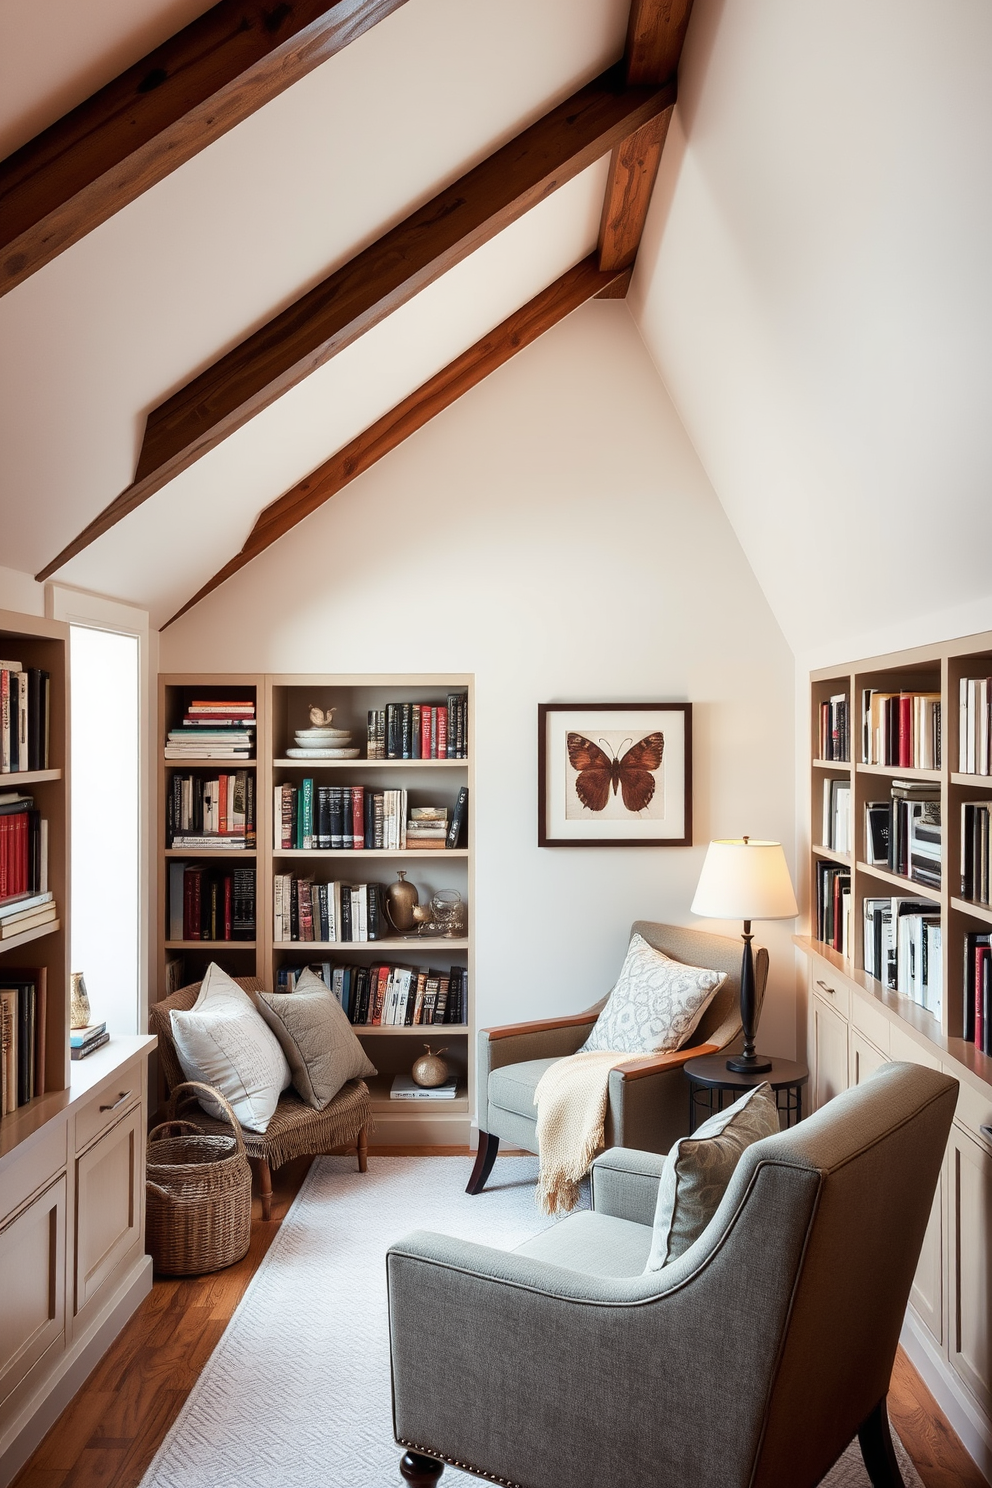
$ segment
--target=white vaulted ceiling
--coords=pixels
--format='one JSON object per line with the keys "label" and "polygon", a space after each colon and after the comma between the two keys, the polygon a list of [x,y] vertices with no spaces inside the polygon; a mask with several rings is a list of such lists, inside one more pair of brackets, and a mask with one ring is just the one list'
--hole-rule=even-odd
{"label": "white vaulted ceiling", "polygon": [[[828,10],[805,0],[696,0],[679,76],[680,95],[628,304],[787,639],[797,651],[816,647],[827,622],[837,641],[965,602],[991,602],[992,349],[992,8],[983,0],[840,0]],[[623,47],[627,0],[412,0],[0,300],[0,564],[34,573],[130,483],[146,411],[391,225],[617,58]],[[161,622],[240,546],[258,511],[588,251],[595,241],[606,166],[601,161],[266,410],[66,566],[59,579],[146,604]],[[51,0],[31,6],[0,0],[8,89],[0,76],[0,141],[14,145],[205,7],[191,0]]]}

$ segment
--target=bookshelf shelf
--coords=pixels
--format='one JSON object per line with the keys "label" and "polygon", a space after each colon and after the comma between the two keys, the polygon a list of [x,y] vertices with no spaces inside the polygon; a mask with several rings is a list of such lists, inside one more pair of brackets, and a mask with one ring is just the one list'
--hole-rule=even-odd
{"label": "bookshelf shelf", "polygon": [[223,848],[208,849],[196,848],[171,848],[163,850],[163,857],[187,860],[195,858],[239,859],[252,860],[257,859],[257,852],[253,849]]}
{"label": "bookshelf shelf", "polygon": [[470,851],[462,848],[438,850],[396,849],[273,849],[273,857],[277,859],[361,859],[365,858],[384,859],[407,859],[430,860],[467,859]]}
{"label": "bookshelf shelf", "polygon": [[964,787],[973,790],[978,790],[988,793],[992,793],[992,775],[970,774],[952,771],[950,775],[950,785]]}
{"label": "bookshelf shelf", "polygon": [[188,768],[202,770],[217,769],[223,767],[246,768],[253,768],[258,764],[255,757],[231,756],[206,758],[201,756],[195,757],[163,757],[163,762],[167,769]]}
{"label": "bookshelf shelf", "polygon": [[385,937],[370,941],[272,941],[272,949],[276,952],[287,950],[328,950],[349,956],[353,953],[364,952],[376,955],[384,950],[404,950],[409,953],[465,951],[471,947],[471,939],[409,939],[398,937]]}
{"label": "bookshelf shelf", "polygon": [[57,917],[55,920],[25,931],[18,935],[0,942],[0,953],[6,954],[26,944],[40,940],[47,936],[62,933],[62,922]]}
{"label": "bookshelf shelf", "polygon": [[949,902],[952,909],[988,924],[992,926],[992,907],[973,901],[952,897]]}
{"label": "bookshelf shelf", "polygon": [[931,899],[935,903],[939,902],[942,891],[940,887],[930,886],[918,880],[894,873],[881,865],[858,861],[856,866],[859,873],[890,885],[904,895],[918,899]]}
{"label": "bookshelf shelf", "polygon": [[850,867],[851,859],[850,855],[821,845],[814,845],[811,849],[812,853],[818,857],[828,859],[833,862]]}
{"label": "bookshelf shelf", "polygon": [[224,951],[237,950],[254,952],[257,948],[257,941],[226,940],[212,941],[203,939],[173,940],[166,939],[164,943],[165,948],[171,950],[220,950]]}
{"label": "bookshelf shelf", "polygon": [[0,791],[33,784],[61,781],[63,777],[63,773],[61,769],[36,770],[0,772]]}
{"label": "bookshelf shelf", "polygon": [[435,1042],[441,1037],[445,1038],[467,1032],[467,1024],[446,1024],[444,1025],[397,1026],[371,1026],[362,1030],[362,1037],[414,1037],[426,1042],[433,1038]]}
{"label": "bookshelf shelf", "polygon": [[935,770],[904,767],[873,765],[858,763],[856,767],[857,774],[881,776],[891,779],[904,779],[940,783],[943,777],[941,771]]}
{"label": "bookshelf shelf", "polygon": [[462,759],[425,760],[421,759],[375,759],[359,758],[347,760],[323,759],[318,758],[310,759],[277,758],[272,761],[273,768],[301,771],[306,774],[312,770],[349,771],[372,769],[432,771],[437,770],[464,770],[466,761]]}
{"label": "bookshelf shelf", "polygon": [[820,759],[812,759],[811,763],[813,768],[827,770],[839,774],[849,774],[851,766],[849,761],[840,760]]}

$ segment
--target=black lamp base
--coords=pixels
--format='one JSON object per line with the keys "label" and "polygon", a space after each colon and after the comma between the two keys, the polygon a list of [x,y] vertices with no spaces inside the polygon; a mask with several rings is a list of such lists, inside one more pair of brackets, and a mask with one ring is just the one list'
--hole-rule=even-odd
{"label": "black lamp base", "polygon": [[772,1069],[772,1061],[765,1056],[755,1055],[748,1056],[743,1054],[728,1059],[725,1064],[728,1071],[749,1074],[756,1074],[768,1072]]}

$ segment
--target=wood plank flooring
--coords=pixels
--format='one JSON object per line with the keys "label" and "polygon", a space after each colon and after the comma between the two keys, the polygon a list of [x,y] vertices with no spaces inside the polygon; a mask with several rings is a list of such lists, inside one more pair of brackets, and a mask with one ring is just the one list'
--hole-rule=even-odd
{"label": "wood plank flooring", "polygon": [[[153,1290],[16,1479],[13,1488],[137,1488],[155,1452],[215,1346],[270,1244],[308,1169],[309,1158],[288,1164],[273,1176],[273,1222],[263,1223],[257,1199],[253,1204],[252,1244],[241,1263],[211,1276],[181,1280],[156,1280]],[[889,1414],[927,1488],[988,1488],[986,1481],[957,1438],[924,1383],[900,1349],[895,1365],[889,1397]],[[394,1155],[427,1155],[439,1149],[393,1148]],[[443,1149],[452,1155],[468,1149]]]}

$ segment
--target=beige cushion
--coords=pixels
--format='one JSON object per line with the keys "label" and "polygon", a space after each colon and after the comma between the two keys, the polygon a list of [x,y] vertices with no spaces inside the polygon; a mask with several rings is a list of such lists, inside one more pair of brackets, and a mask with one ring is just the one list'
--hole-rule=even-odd
{"label": "beige cushion", "polygon": [[292,993],[259,993],[260,1012],[277,1038],[289,1063],[294,1087],[303,1100],[318,1110],[324,1109],[348,1080],[377,1074],[337,1000],[317,974],[307,967],[301,974]]}
{"label": "beige cushion", "polygon": [[[240,1124],[250,1131],[265,1133],[282,1091],[290,1084],[291,1070],[276,1036],[271,1032],[248,995],[216,963],[209,964],[195,1004],[187,1013],[173,1009],[170,1015],[173,1040],[185,1077],[213,1086],[229,1101]],[[223,1108],[205,1099],[200,1103],[209,1114],[225,1120]]]}
{"label": "beige cushion", "polygon": [[707,1006],[726,979],[726,973],[683,964],[654,948],[636,931],[632,936],[619,978],[586,1041],[582,1051],[667,1052],[680,1048],[690,1037]]}
{"label": "beige cushion", "polygon": [[661,1177],[654,1222],[654,1236],[646,1271],[658,1270],[682,1254],[697,1239],[716,1212],[742,1152],[753,1143],[780,1130],[779,1116],[772,1087],[765,1081],[699,1126],[691,1136],[681,1138],[669,1151]]}

